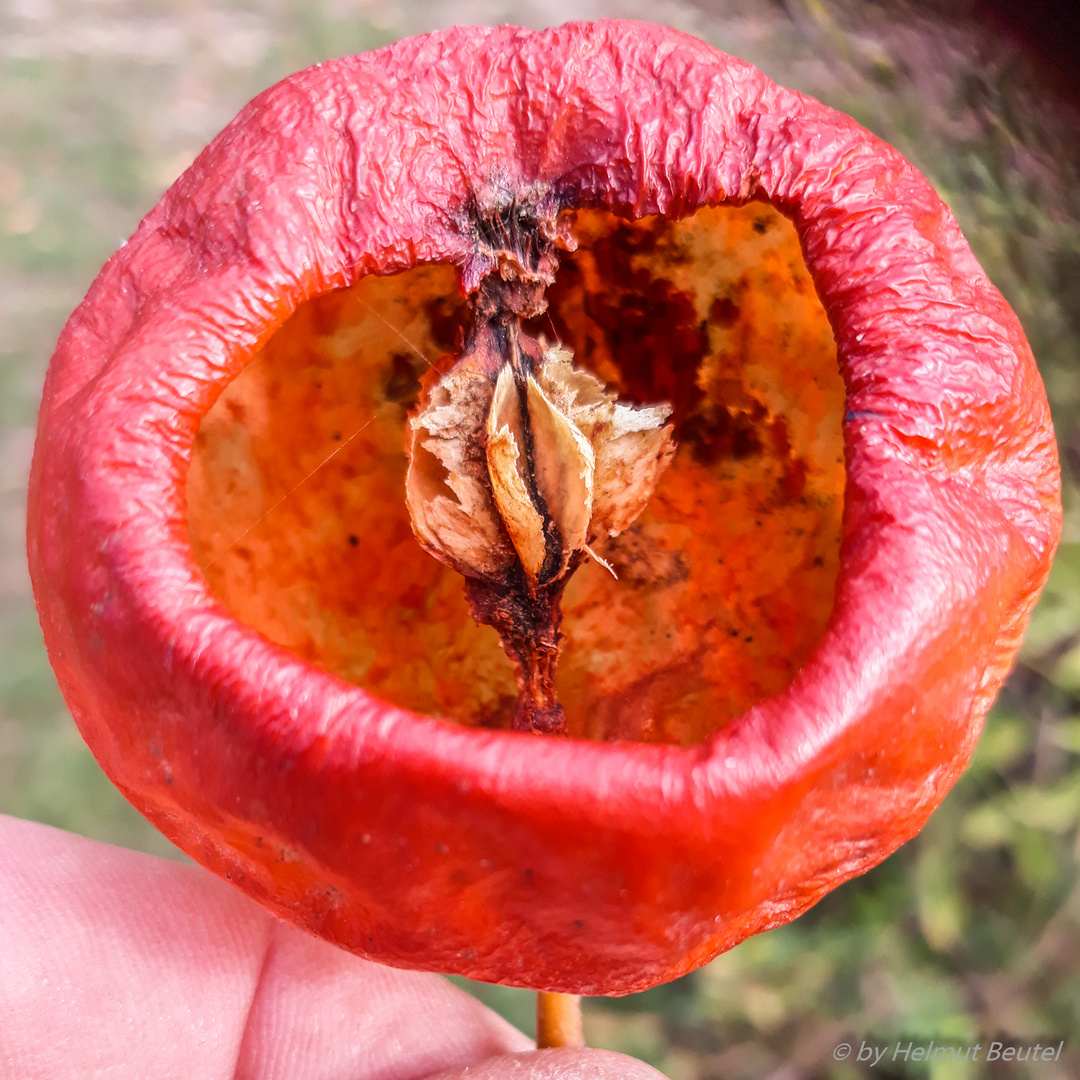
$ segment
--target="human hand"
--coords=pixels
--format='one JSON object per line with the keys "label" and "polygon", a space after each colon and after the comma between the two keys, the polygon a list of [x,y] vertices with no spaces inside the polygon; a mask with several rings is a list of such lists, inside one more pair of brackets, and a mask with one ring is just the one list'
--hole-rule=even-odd
{"label": "human hand", "polygon": [[178,1077],[187,1080],[313,1080],[326,1077],[353,1080],[454,1080],[560,1080],[564,1078],[655,1080],[659,1073],[634,1059],[599,1050],[534,1050],[526,1037],[441,976],[392,969],[357,958],[281,922],[229,886],[197,868],[98,843],[38,824],[0,815],[0,1080],[47,1080],[107,1075],[113,1080]]}

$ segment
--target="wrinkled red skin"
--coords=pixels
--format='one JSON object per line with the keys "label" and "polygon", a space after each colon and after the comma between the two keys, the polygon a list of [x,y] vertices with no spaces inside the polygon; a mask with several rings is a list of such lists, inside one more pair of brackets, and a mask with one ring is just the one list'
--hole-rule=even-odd
{"label": "wrinkled red skin", "polygon": [[[64,331],[47,378],[30,490],[30,564],[49,654],[78,725],[104,769],[132,802],[184,850],[283,917],[359,954],[388,963],[568,992],[618,994],[642,989],[689,971],[751,934],[787,921],[914,835],[963,769],[1049,566],[1060,528],[1059,474],[1045,395],[1018,321],[976,264],[954,221],[924,179],[897,153],[845,118],[695,39],[645,24],[610,22],[549,30],[454,29],[306,70],[260,95],[206,150],[107,265]],[[303,661],[235,620],[209,591],[187,541],[184,483],[196,429],[217,395],[299,303],[366,275],[473,257],[464,207],[499,186],[523,191],[540,180],[568,204],[600,205],[626,217],[687,214],[700,204],[767,200],[792,219],[835,334],[846,391],[847,496],[836,608],[818,649],[785,692],[762,702],[700,747],[589,743],[463,728],[401,710]]]}

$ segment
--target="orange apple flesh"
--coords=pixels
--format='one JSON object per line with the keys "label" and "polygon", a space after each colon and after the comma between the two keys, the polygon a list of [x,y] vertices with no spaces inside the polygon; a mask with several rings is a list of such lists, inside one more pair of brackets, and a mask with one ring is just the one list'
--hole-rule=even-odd
{"label": "orange apple flesh", "polygon": [[[598,210],[576,213],[577,252],[563,253],[548,312],[529,328],[574,350],[575,359],[632,402],[673,404],[679,451],[642,516],[622,535],[596,549],[619,576],[590,561],[576,572],[565,593],[558,686],[572,738],[697,744],[756,702],[783,689],[813,650],[831,613],[838,562],[845,475],[841,431],[844,397],[832,332],[804,264],[793,225],[768,205],[753,203],[740,208],[706,208],[679,222],[653,217],[630,223]],[[426,367],[448,368],[469,315],[452,266],[426,266],[396,276],[368,278],[302,306],[227,388],[201,425],[188,478],[189,531],[196,557],[215,592],[237,618],[305,658],[399,706],[470,726],[509,727],[517,694],[513,672],[493,629],[473,623],[460,575],[422,551],[413,536],[404,498],[404,427]]]}

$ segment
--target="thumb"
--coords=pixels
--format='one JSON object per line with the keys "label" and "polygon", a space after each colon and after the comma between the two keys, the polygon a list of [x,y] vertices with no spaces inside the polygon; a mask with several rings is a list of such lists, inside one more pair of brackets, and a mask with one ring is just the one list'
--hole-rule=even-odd
{"label": "thumb", "polygon": [[431,1076],[426,1080],[664,1080],[663,1075],[645,1063],[611,1051],[582,1049],[561,1048],[513,1053],[489,1058],[477,1064],[454,1068]]}

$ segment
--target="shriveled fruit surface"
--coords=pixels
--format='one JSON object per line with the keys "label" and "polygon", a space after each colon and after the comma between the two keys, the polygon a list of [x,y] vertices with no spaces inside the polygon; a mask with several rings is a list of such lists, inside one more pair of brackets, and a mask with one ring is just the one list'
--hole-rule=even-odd
{"label": "shriveled fruit surface", "polygon": [[[79,723],[107,772],[178,844],[283,915],[365,956],[565,991],[629,992],[693,968],[753,932],[789,919],[914,834],[962,768],[1044,577],[1060,525],[1056,460],[1045,397],[1018,323],[971,257],[951,217],[926,183],[893,151],[830,111],[690,38],[632,23],[571,26],[542,34],[503,29],[441,34],[306,72],[267,93],[216,141],[111,262],[62,339],[47,386],[31,493],[30,556],[52,660]],[[216,574],[221,593],[240,588],[242,537],[198,531],[195,561],[187,520],[187,474],[199,431],[208,496],[225,483],[228,462],[210,451],[214,423],[202,422],[232,378],[293,318],[347,327],[349,299],[326,311],[300,306],[366,275],[450,262],[462,268],[466,284],[492,269],[472,225],[510,192],[542,193],[560,207],[682,219],[703,205],[772,202],[793,224],[837,345],[846,477],[834,605],[822,631],[821,589],[828,590],[829,516],[838,510],[835,458],[824,451],[836,423],[834,386],[806,351],[792,354],[818,388],[796,404],[788,395],[786,365],[727,365],[748,301],[712,293],[705,332],[712,361],[642,370],[614,347],[619,330],[633,327],[632,303],[596,347],[597,373],[607,354],[630,394],[643,374],[671,399],[687,483],[648,513],[658,531],[686,513],[677,496],[698,488],[737,538],[748,507],[728,508],[721,495],[765,489],[790,505],[766,524],[805,551],[798,500],[819,497],[805,605],[818,624],[792,639],[810,655],[770,683],[733,679],[741,705],[770,693],[696,746],[547,738],[481,731],[410,713],[324,670],[236,619],[206,579]],[[700,723],[681,689],[656,691],[657,735],[669,742],[695,742],[728,718]],[[258,413],[304,380],[232,402],[257,423],[233,436],[234,472],[259,475]],[[586,364],[589,319],[627,297],[617,276],[582,314],[553,290],[555,315]],[[740,597],[779,643],[797,622],[761,585]],[[323,609],[261,616],[306,649],[313,630],[333,638]],[[306,555],[301,532],[283,534],[283,589]],[[701,709],[723,712],[718,676],[701,660]],[[673,357],[688,357],[682,319],[668,319],[664,345]],[[604,216],[576,271],[586,279],[603,251]],[[677,275],[656,287],[675,310]],[[680,614],[674,582],[657,599]]]}

